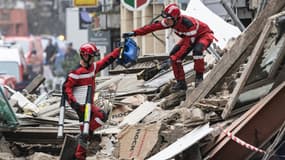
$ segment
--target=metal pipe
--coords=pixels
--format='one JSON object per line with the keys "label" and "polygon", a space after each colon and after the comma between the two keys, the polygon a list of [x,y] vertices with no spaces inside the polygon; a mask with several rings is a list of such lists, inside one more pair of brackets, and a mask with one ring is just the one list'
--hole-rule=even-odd
{"label": "metal pipe", "polygon": [[227,3],[225,0],[221,0],[221,2],[223,6],[228,13],[231,17],[234,22],[241,31],[244,31],[245,29],[244,25],[243,25],[232,9]]}
{"label": "metal pipe", "polygon": [[62,95],[60,106],[60,112],[58,125],[58,129],[57,138],[61,138],[63,137],[64,127],[64,121],[65,105],[65,97],[66,96]]}
{"label": "metal pipe", "polygon": [[89,125],[91,113],[91,108],[92,92],[92,87],[90,86],[88,86],[86,99],[85,110],[84,115],[83,130],[83,135],[88,135],[89,133]]}

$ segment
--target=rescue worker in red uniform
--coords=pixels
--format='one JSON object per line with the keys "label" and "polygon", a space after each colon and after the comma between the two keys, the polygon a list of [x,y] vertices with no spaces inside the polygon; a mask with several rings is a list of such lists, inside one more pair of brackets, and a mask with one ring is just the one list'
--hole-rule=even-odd
{"label": "rescue worker in red uniform", "polygon": [[[115,59],[119,57],[120,53],[120,48],[115,49],[101,60],[94,62],[94,56],[100,56],[99,51],[94,43],[86,43],[81,46],[79,51],[81,59],[80,64],[76,69],[70,71],[65,82],[63,86],[63,93],[71,107],[75,110],[78,115],[80,123],[83,119],[85,106],[79,103],[78,98],[77,100],[73,91],[77,88],[86,88],[86,94],[87,92],[87,86],[92,86],[92,97],[94,97],[95,85],[95,78],[97,73],[112,63]],[[89,130],[90,136],[83,136],[82,132],[83,130],[83,125],[80,126],[81,133],[79,137],[79,142],[74,156],[76,160],[85,160],[87,147],[87,142],[94,130],[102,125],[106,122],[108,116],[104,111],[94,105],[92,99],[91,110],[91,116],[89,124],[90,125]]]}
{"label": "rescue worker in red uniform", "polygon": [[170,59],[175,78],[177,82],[172,89],[175,90],[187,90],[187,85],[185,81],[185,75],[182,63],[182,61],[189,52],[193,50],[194,68],[196,73],[195,78],[195,87],[203,80],[203,74],[205,70],[204,65],[204,60],[203,51],[208,48],[214,39],[213,32],[206,24],[193,17],[181,14],[180,10],[176,4],[170,4],[164,8],[161,15],[163,18],[161,21],[143,26],[143,27],[136,29],[131,32],[124,33],[122,37],[139,36],[144,35],[155,31],[165,29],[172,28],[173,30],[181,39],[173,48],[170,53]]}

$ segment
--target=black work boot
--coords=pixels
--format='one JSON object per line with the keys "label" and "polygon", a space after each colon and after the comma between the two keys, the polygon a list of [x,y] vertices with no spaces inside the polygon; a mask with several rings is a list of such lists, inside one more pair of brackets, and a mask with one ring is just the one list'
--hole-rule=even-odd
{"label": "black work boot", "polygon": [[185,81],[186,80],[177,80],[177,83],[172,87],[172,91],[187,90],[187,85]]}
{"label": "black work boot", "polygon": [[195,88],[199,86],[198,85],[203,81],[203,73],[196,72],[195,79]]}

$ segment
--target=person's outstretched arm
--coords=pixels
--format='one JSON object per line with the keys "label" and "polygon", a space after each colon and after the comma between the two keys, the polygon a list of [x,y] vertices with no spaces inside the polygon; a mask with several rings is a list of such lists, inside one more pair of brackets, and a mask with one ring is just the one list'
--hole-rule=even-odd
{"label": "person's outstretched arm", "polygon": [[159,21],[155,23],[149,24],[137,29],[133,30],[133,32],[135,33],[135,37],[136,36],[146,35],[147,34],[155,31],[164,29],[169,28],[164,22],[164,20],[160,21]]}
{"label": "person's outstretched arm", "polygon": [[113,63],[119,56],[120,54],[121,48],[115,48],[112,52],[107,55],[102,59],[96,62],[96,66],[95,64],[96,68],[95,73],[97,73],[108,66],[109,65]]}
{"label": "person's outstretched arm", "polygon": [[155,31],[169,28],[171,26],[167,26],[167,24],[166,24],[164,19],[161,21],[160,21],[150,24],[144,26],[140,28],[138,28],[134,30],[131,32],[123,33],[123,38],[125,38],[135,36],[140,36],[145,35],[147,34]]}

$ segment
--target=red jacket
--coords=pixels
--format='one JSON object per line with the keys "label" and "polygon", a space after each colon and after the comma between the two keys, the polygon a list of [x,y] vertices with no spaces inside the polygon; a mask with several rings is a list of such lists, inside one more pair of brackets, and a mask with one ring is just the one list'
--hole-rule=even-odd
{"label": "red jacket", "polygon": [[196,40],[201,37],[206,33],[213,33],[213,32],[208,26],[208,25],[191,16],[181,15],[174,26],[167,26],[164,19],[159,22],[147,25],[143,27],[137,29],[132,32],[135,32],[135,35],[144,35],[150,33],[154,31],[170,28],[173,28],[173,30],[176,34],[177,35],[183,39],[177,44],[180,46],[184,46],[183,48],[178,51],[184,53],[188,49],[191,44],[195,43]]}
{"label": "red jacket", "polygon": [[[95,62],[88,68],[81,66],[77,66],[79,67],[74,70],[73,70],[69,73],[67,78],[63,86],[63,91],[67,97],[69,104],[71,104],[71,102],[79,102],[76,98],[73,93],[73,89],[77,87],[80,88],[81,86],[81,88],[85,87],[87,89],[87,86],[90,85],[92,86],[92,97],[94,97],[95,85],[95,78],[97,73],[106,67],[110,64],[117,58],[118,58],[120,53],[120,49],[116,48],[113,52],[110,53],[102,59],[96,62]],[[87,90],[86,91],[87,94]]]}
{"label": "red jacket", "polygon": [[208,25],[191,16],[181,15],[180,17],[174,26],[173,27],[165,25],[165,19],[161,20],[160,22],[156,23],[149,24],[135,30],[134,31],[136,35],[144,35],[150,33],[154,31],[160,30],[168,28],[173,28],[175,33],[180,37],[182,38],[186,37],[190,37],[197,38],[201,36],[205,33],[213,33],[213,32],[208,26]]}

